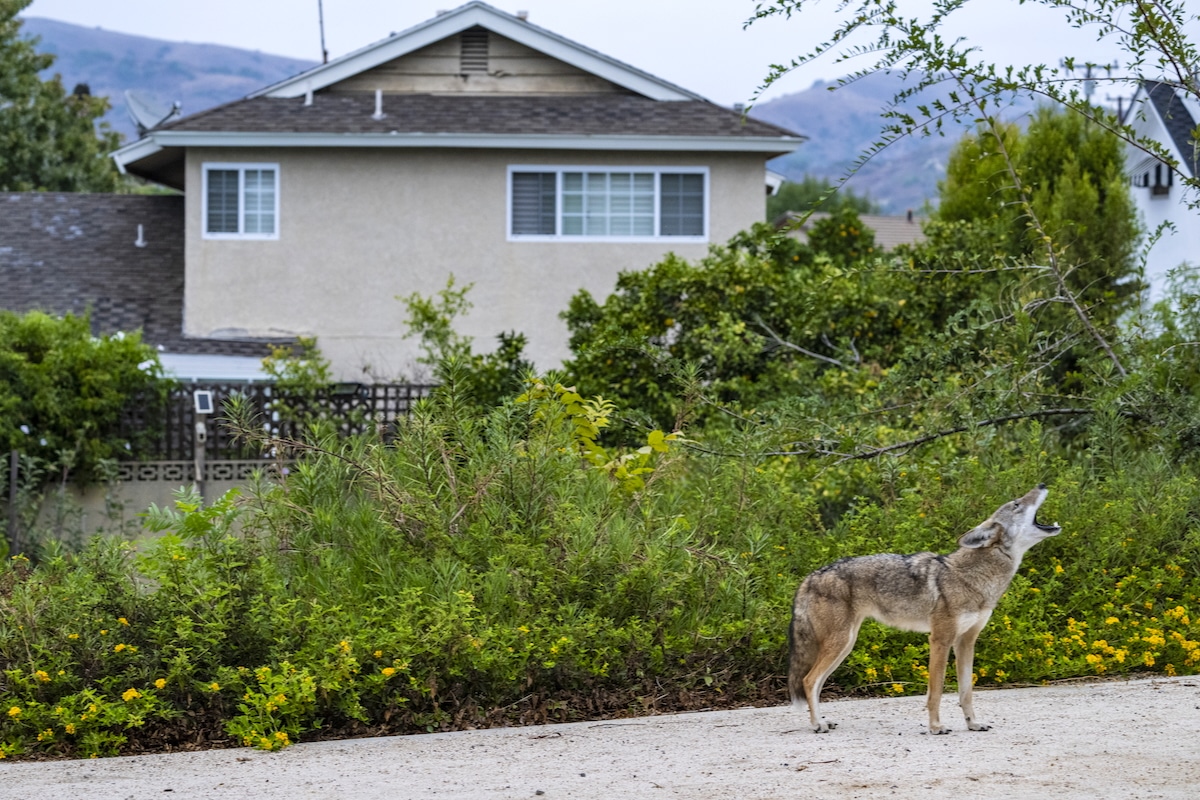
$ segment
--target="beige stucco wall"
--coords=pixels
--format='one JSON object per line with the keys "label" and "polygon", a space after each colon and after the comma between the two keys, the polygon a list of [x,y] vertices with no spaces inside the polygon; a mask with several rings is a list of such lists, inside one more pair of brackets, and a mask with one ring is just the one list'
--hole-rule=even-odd
{"label": "beige stucco wall", "polygon": [[[704,255],[707,243],[511,242],[506,237],[507,173],[509,165],[704,166],[710,169],[709,242],[721,242],[765,216],[763,155],[436,150],[349,149],[189,150],[187,162],[187,208],[185,334],[197,336],[315,335],[342,380],[420,378],[415,340],[403,338],[406,311],[396,296],[417,292],[429,295],[444,287],[449,274],[476,285],[469,296],[475,307],[458,328],[475,339],[476,351],[491,350],[498,332],[518,329],[529,336],[528,354],[540,369],[553,368],[569,355],[566,326],[557,316],[582,287],[601,300],[611,292],[619,271],[645,268],[671,250],[691,259]],[[275,241],[210,240],[201,236],[201,164],[207,162],[278,162],[280,171],[279,239]]]}

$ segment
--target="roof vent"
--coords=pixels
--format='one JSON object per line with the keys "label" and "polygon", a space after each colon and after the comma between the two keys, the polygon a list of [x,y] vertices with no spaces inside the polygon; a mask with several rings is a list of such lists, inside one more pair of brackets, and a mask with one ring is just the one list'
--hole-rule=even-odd
{"label": "roof vent", "polygon": [[462,32],[461,37],[460,72],[464,74],[473,73],[488,73],[488,30],[478,26]]}
{"label": "roof vent", "polygon": [[516,13],[516,18],[521,21],[528,21],[529,17],[529,12],[526,10],[518,10]]}

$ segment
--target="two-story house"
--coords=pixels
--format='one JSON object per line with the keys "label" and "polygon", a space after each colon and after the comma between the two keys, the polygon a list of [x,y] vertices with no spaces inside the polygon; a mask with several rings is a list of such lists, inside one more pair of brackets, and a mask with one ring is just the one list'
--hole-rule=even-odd
{"label": "two-story house", "polygon": [[569,355],[565,325],[557,316],[581,288],[606,297],[620,271],[644,268],[671,251],[692,258],[765,217],[765,162],[798,147],[804,137],[709,102],[694,93],[476,0],[233,103],[164,123],[113,154],[122,171],[183,191],[183,335],[205,340],[246,340],[313,335],[343,381],[413,377],[417,343],[404,337],[406,311],[398,296],[436,293],[453,274],[459,283],[472,283],[473,310],[457,326],[486,350],[500,331],[519,330],[529,336],[528,354],[541,369],[555,366]]}

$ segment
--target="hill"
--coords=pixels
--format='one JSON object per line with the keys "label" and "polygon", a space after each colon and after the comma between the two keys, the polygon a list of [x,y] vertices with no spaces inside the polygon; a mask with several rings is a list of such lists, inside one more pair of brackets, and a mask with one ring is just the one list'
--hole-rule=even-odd
{"label": "hill", "polygon": [[174,101],[180,101],[185,115],[243,97],[251,92],[310,68],[314,62],[217,45],[167,41],[75,25],[36,17],[25,17],[23,21],[23,34],[42,38],[37,49],[57,55],[55,63],[48,72],[60,74],[68,92],[78,83],[87,83],[93,95],[108,95],[112,106],[105,119],[128,139],[136,138],[136,130],[125,108],[124,90],[131,89],[153,98],[167,108]]}
{"label": "hill", "polygon": [[[879,138],[883,112],[901,86],[897,76],[876,74],[843,86],[819,81],[806,90],[786,95],[755,107],[750,114],[757,119],[781,125],[809,137],[808,141],[792,154],[773,160],[769,167],[789,178],[798,179],[807,174],[836,181],[842,178],[861,155]],[[925,201],[936,199],[938,181],[943,177],[950,151],[968,126],[948,127],[945,136],[912,137],[898,141],[872,158],[846,183],[848,188],[875,201],[885,214],[902,214],[908,209],[919,210]],[[1025,101],[1014,104],[1004,116],[1009,119],[1025,114],[1032,105]],[[911,102],[926,102],[931,98],[923,97]]]}
{"label": "hill", "polygon": [[[137,133],[125,108],[124,91],[132,89],[166,107],[179,100],[186,115],[239,98],[313,66],[312,62],[219,45],[164,41],[34,17],[23,19],[25,35],[41,37],[39,49],[56,55],[57,60],[48,72],[61,74],[68,91],[78,83],[87,83],[93,94],[108,96],[113,106],[105,119],[129,140]],[[798,179],[807,174],[838,181],[866,148],[878,139],[882,112],[899,86],[896,77],[875,75],[832,90],[832,85],[819,81],[805,91],[789,94],[755,107],[750,116],[783,126],[810,137],[794,154],[771,161],[770,168],[790,178]],[[889,147],[863,166],[847,185],[857,193],[869,195],[887,214],[903,214],[906,209],[919,210],[927,198],[936,198],[936,183],[944,174],[948,153],[964,128],[956,128],[943,137],[913,137]]]}

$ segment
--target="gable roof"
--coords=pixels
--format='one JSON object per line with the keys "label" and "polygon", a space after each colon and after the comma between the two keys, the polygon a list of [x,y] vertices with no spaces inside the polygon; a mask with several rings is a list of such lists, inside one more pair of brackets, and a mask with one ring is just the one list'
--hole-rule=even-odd
{"label": "gable roof", "polygon": [[1174,86],[1169,83],[1149,80],[1143,80],[1140,88],[1148,99],[1169,140],[1167,144],[1175,150],[1175,155],[1180,158],[1181,168],[1189,177],[1197,177],[1200,173],[1198,169],[1200,158],[1193,143],[1192,134],[1200,124],[1200,118],[1195,117]]}
{"label": "gable roof", "polygon": [[[609,151],[744,152],[775,156],[793,151],[806,137],[760,120],[744,119],[740,112],[713,104],[695,94],[474,0],[463,6],[361,50],[264,89],[238,101],[167,122],[112,154],[120,169],[180,189],[184,188],[183,153],[186,147],[473,148],[602,150]],[[402,91],[385,93],[348,90],[348,79],[477,27],[492,31],[571,67],[586,70],[618,88],[607,92],[581,93],[452,92],[443,94]]]}
{"label": "gable roof", "polygon": [[37,309],[55,315],[90,313],[93,332],[98,335],[143,330],[143,341],[168,353],[263,357],[270,353],[266,340],[229,340],[184,338],[183,333],[184,257],[184,198],[180,196],[32,192],[28,193],[0,193],[0,309],[22,313]]}
{"label": "gable roof", "polygon": [[462,6],[327,63],[252,93],[249,97],[295,98],[319,90],[476,26],[482,27],[653,100],[664,101],[706,100],[699,95],[531,23],[524,19],[501,11],[479,0],[472,0]]}

